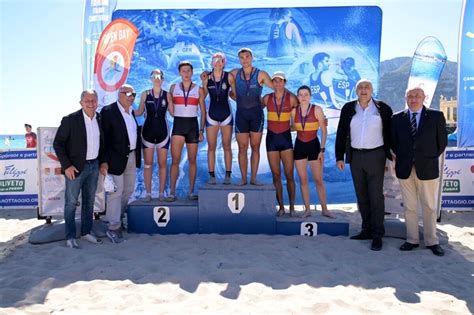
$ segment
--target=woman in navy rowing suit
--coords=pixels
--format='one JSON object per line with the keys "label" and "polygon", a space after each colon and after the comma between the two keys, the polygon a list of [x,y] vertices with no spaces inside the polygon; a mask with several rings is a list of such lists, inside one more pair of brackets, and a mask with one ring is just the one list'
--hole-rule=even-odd
{"label": "woman in navy rowing suit", "polygon": [[170,139],[168,127],[166,119],[166,114],[168,110],[169,98],[169,94],[162,89],[164,74],[160,69],[154,69],[150,75],[150,79],[153,85],[151,89],[142,91],[139,108],[134,112],[138,116],[145,114],[145,121],[141,133],[143,147],[144,165],[144,180],[146,192],[145,201],[151,201],[151,188],[154,153],[156,150],[159,170],[159,200],[163,201],[165,197],[164,193],[167,175],[167,157],[170,143]]}
{"label": "woman in navy rowing suit", "polygon": [[206,136],[208,144],[208,168],[210,177],[209,184],[216,184],[215,169],[217,138],[219,129],[221,133],[222,145],[224,152],[224,158],[226,174],[223,183],[227,185],[231,183],[232,155],[231,146],[233,122],[233,118],[229,101],[229,91],[235,91],[235,79],[232,74],[224,70],[226,59],[223,53],[219,52],[212,55],[212,71],[209,75],[202,79],[202,85],[204,92],[204,98],[209,94],[210,101],[206,116]]}

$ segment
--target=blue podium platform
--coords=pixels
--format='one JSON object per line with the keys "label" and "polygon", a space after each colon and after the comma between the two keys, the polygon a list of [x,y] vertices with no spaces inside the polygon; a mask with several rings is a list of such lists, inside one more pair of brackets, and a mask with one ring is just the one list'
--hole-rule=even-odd
{"label": "blue podium platform", "polygon": [[333,219],[321,217],[320,213],[313,212],[312,216],[304,218],[284,216],[285,217],[277,217],[276,222],[276,233],[284,235],[296,235],[315,236],[321,234],[325,234],[333,236],[348,236],[349,232],[349,223],[346,221],[342,221],[339,219]]}
{"label": "blue podium platform", "polygon": [[265,185],[259,186],[247,185],[243,186],[233,185],[205,185],[199,189],[199,233],[238,234],[275,234],[276,230],[275,208],[276,200],[274,185]]}
{"label": "blue podium platform", "polygon": [[127,227],[129,233],[167,234],[178,234],[182,233],[189,234],[193,234],[198,233],[198,201],[178,200],[172,203],[160,202],[154,199],[150,202],[145,202],[138,200],[131,203],[128,208],[127,215]]}
{"label": "blue podium platform", "polygon": [[330,219],[321,216],[320,212],[313,212],[312,216],[307,218],[289,217],[288,214],[282,217],[276,217],[276,199],[273,185],[254,186],[248,185],[244,186],[230,185],[204,185],[199,191],[199,201],[190,201],[186,199],[179,199],[172,203],[160,202],[155,199],[150,202],[136,200],[129,205],[127,213],[128,232],[133,233],[162,234],[193,234],[197,233],[206,234],[212,233],[223,234],[273,234],[314,236],[320,234],[325,234],[333,236],[347,236],[349,231],[349,223],[340,219]]}

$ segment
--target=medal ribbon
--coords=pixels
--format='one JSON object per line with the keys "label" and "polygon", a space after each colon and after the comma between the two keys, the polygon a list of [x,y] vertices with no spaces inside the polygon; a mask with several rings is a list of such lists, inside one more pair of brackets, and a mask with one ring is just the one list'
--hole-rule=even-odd
{"label": "medal ribbon", "polygon": [[185,103],[185,107],[187,107],[187,103],[188,99],[192,86],[192,81],[189,87],[187,92],[184,88],[184,86],[183,82],[181,82],[181,86],[183,93],[183,95]]}
{"label": "medal ribbon", "polygon": [[156,118],[158,114],[158,109],[160,105],[162,100],[163,90],[160,90],[160,93],[158,99],[155,98],[154,91],[155,90],[151,89],[151,94],[153,98],[154,101],[155,117]]}
{"label": "medal ribbon", "polygon": [[247,96],[249,96],[250,88],[251,84],[251,80],[254,73],[254,69],[252,66],[252,70],[251,70],[249,79],[247,80],[246,74],[244,70],[243,69],[242,67],[243,78],[244,77],[243,81],[245,82],[247,89]]}
{"label": "medal ribbon", "polygon": [[225,72],[222,72],[220,77],[219,84],[216,81],[216,79],[214,73],[211,74],[211,78],[215,87],[216,91],[217,98],[217,102],[219,101],[219,97],[222,90],[223,81],[224,73]]}
{"label": "medal ribbon", "polygon": [[285,96],[286,95],[286,91],[285,91],[282,97],[280,105],[277,104],[276,93],[273,93],[273,98],[274,106],[275,106],[278,118],[278,120],[280,120],[280,116],[283,108]]}
{"label": "medal ribbon", "polygon": [[300,120],[302,127],[303,131],[304,131],[307,118],[311,108],[311,104],[310,104],[307,109],[306,111],[306,115],[305,115],[303,120],[301,105],[299,107],[300,111],[299,109]]}

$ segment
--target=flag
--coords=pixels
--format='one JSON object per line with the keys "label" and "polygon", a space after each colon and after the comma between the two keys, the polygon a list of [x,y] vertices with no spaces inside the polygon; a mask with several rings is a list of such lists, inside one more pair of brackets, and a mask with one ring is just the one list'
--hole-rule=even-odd
{"label": "flag", "polygon": [[88,89],[93,88],[93,72],[94,58],[98,41],[103,30],[107,24],[111,21],[111,17],[117,3],[117,0],[85,0],[84,5],[83,27],[82,50],[83,85],[83,89]]}
{"label": "flag", "polygon": [[437,38],[430,36],[425,38],[418,44],[413,57],[407,88],[409,90],[417,87],[422,88],[426,97],[424,103],[425,107],[430,107],[431,102],[434,95],[439,78],[447,60],[447,56],[443,46]]}
{"label": "flag", "polygon": [[94,65],[94,88],[97,92],[99,97],[98,102],[98,111],[104,106],[112,103],[117,100],[117,91],[126,81],[129,71],[135,43],[138,36],[138,29],[129,21],[125,19],[116,19],[107,26],[102,33],[97,46]]}
{"label": "flag", "polygon": [[474,147],[474,1],[470,0],[464,0],[463,5],[462,17],[459,34],[458,67],[458,80],[457,131],[458,147]]}

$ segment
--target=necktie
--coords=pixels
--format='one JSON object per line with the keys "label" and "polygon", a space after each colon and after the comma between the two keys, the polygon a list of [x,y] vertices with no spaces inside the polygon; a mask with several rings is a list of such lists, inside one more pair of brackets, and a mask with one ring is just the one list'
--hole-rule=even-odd
{"label": "necktie", "polygon": [[414,138],[417,132],[417,128],[416,117],[417,113],[412,113],[411,120],[410,119],[411,133],[412,137]]}

